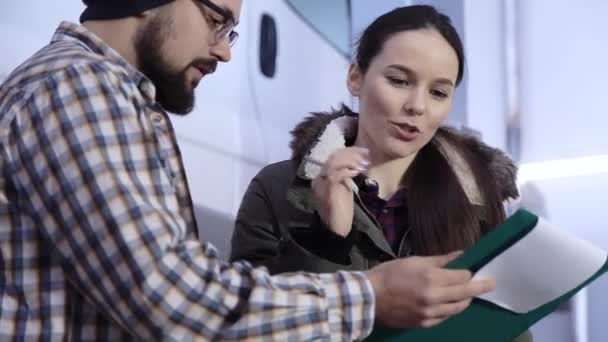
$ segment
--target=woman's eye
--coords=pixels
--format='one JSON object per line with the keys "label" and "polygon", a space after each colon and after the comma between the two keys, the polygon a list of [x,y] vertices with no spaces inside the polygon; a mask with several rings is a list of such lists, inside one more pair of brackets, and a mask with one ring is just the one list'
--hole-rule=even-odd
{"label": "woman's eye", "polygon": [[400,86],[401,87],[410,85],[410,83],[407,79],[395,77],[387,77],[390,83],[396,86]]}
{"label": "woman's eye", "polygon": [[448,94],[446,92],[439,90],[431,90],[431,94],[435,97],[442,99],[444,99],[448,97]]}

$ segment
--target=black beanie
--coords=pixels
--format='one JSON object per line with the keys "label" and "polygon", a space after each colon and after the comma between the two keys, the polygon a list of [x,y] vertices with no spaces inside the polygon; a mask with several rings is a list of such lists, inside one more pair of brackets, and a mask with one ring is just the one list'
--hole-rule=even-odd
{"label": "black beanie", "polygon": [[150,9],[169,3],[174,0],[82,0],[87,7],[80,17],[80,22],[91,20],[101,20],[122,18],[136,15]]}

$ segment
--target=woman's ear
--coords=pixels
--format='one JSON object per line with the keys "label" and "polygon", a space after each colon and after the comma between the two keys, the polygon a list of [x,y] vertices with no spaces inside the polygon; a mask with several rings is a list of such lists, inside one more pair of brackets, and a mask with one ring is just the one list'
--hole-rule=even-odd
{"label": "woman's ear", "polygon": [[357,97],[359,96],[363,81],[363,75],[357,63],[352,63],[349,68],[347,79],[347,87],[352,96]]}

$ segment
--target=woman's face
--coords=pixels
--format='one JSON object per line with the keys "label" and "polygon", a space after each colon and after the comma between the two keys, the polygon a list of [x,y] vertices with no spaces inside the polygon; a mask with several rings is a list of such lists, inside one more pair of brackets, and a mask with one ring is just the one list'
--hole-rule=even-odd
{"label": "woman's face", "polygon": [[358,142],[369,148],[373,159],[389,160],[411,156],[416,153],[431,140],[436,131],[445,120],[452,105],[459,64],[456,53],[449,43],[435,29],[421,29],[400,32],[393,35],[385,42],[379,54],[373,58],[365,75],[356,65],[351,66],[347,82],[351,94],[359,98],[360,112]]}

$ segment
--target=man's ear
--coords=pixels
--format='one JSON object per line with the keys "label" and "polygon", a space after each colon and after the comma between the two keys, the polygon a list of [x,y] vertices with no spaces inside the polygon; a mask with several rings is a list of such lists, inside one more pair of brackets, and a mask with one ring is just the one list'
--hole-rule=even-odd
{"label": "man's ear", "polygon": [[153,12],[153,10],[151,9],[144,11],[137,14],[136,13],[136,17],[140,18],[141,19],[147,18],[151,16]]}
{"label": "man's ear", "polygon": [[348,73],[347,78],[347,87],[352,96],[357,97],[361,94],[360,93],[363,81],[363,74],[360,69],[357,63],[351,63]]}
{"label": "man's ear", "polygon": [[155,8],[151,8],[137,14],[136,13],[136,17],[141,18],[139,19],[144,19],[152,17],[155,13],[161,9],[158,7]]}

